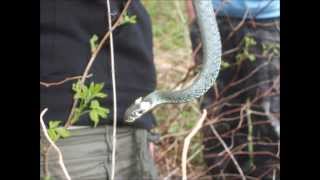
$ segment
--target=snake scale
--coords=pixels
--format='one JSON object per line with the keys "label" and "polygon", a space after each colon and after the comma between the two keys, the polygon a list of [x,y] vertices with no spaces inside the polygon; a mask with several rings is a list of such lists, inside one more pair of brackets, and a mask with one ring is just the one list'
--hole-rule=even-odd
{"label": "snake scale", "polygon": [[203,52],[202,67],[197,77],[191,85],[181,90],[173,91],[160,91],[156,90],[144,97],[137,98],[133,104],[128,107],[125,113],[124,118],[126,122],[133,122],[151,110],[158,106],[163,104],[180,103],[185,103],[200,97],[206,93],[212,86],[214,84],[219,72],[221,63],[221,44],[220,35],[217,24],[212,2],[211,0],[193,0],[193,4],[195,11],[196,16],[200,31],[200,35],[203,45],[202,50]]}

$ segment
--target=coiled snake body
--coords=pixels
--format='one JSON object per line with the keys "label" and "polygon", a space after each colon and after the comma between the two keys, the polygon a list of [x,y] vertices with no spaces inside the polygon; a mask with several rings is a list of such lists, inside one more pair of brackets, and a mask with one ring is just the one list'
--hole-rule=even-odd
{"label": "coiled snake body", "polygon": [[157,106],[162,104],[169,103],[183,103],[188,102],[203,95],[211,88],[215,81],[218,75],[220,69],[221,61],[221,45],[220,34],[218,29],[213,7],[211,0],[193,0],[193,5],[195,9],[196,13],[197,20],[199,27],[201,36],[201,40],[203,44],[202,48],[203,52],[203,63],[202,68],[197,77],[192,84],[188,87],[184,89],[176,91],[160,91],[156,90],[147,95],[148,96],[137,98],[132,105],[128,107],[125,113],[124,118],[126,122],[133,122],[137,119]]}

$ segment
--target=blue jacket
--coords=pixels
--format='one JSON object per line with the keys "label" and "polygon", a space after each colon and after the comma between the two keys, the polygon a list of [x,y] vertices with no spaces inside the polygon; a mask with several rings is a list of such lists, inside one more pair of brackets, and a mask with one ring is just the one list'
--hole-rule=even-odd
{"label": "blue jacket", "polygon": [[279,18],[280,16],[280,0],[230,0],[222,4],[223,0],[212,0],[215,10],[219,10],[217,15],[222,16],[227,15],[231,17],[242,18],[248,8],[249,12],[247,18],[251,20],[254,16],[255,19],[262,19]]}

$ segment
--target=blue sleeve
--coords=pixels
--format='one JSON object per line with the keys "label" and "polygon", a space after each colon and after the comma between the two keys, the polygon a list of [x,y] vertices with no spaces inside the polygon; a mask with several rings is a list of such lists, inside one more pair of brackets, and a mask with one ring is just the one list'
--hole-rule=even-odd
{"label": "blue sleeve", "polygon": [[260,19],[279,18],[280,16],[280,0],[233,0],[227,1],[223,3],[224,0],[212,0],[215,9],[218,10],[218,16],[227,16],[241,18],[243,17],[247,9],[249,10],[248,19],[255,17],[255,19]]}

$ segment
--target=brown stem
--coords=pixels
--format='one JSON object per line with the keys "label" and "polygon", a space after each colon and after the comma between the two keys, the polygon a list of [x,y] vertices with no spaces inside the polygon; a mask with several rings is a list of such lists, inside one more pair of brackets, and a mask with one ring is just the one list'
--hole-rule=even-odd
{"label": "brown stem", "polygon": [[[75,76],[71,77],[68,77],[61,81],[55,82],[50,82],[52,83],[40,81],[40,85],[47,87],[47,88],[53,86],[57,86],[65,83],[72,80],[76,80],[82,78],[82,76]],[[92,77],[92,74],[90,74],[85,78],[89,78]]]}
{"label": "brown stem", "polygon": [[[86,67],[82,77],[80,81],[80,85],[83,86],[85,82],[85,78],[88,74],[91,67],[98,54],[102,48],[106,41],[110,35],[110,31],[112,31],[119,26],[121,21],[124,14],[127,10],[132,0],[128,0],[125,6],[117,20],[112,27],[113,28],[106,33],[101,41],[98,46],[92,54],[92,55]],[[74,113],[75,113],[75,109],[78,103],[78,102],[77,98],[73,103],[70,114],[69,113],[68,119],[64,127],[66,127],[66,128],[70,126],[73,119]]]}

